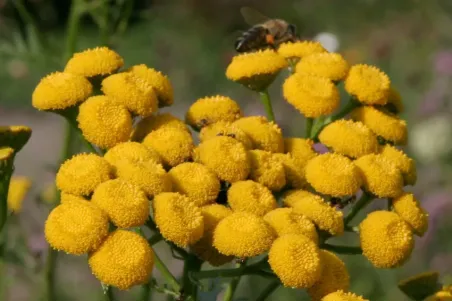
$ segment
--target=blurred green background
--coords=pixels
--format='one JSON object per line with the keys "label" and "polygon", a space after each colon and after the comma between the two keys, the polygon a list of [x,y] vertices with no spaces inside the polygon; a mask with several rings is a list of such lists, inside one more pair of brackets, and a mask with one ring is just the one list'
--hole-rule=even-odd
{"label": "blurred green background", "polygon": [[[91,9],[84,15],[77,37],[76,50],[108,44],[123,56],[127,66],[144,63],[168,75],[175,89],[175,106],[165,109],[182,118],[192,102],[207,95],[224,94],[238,100],[247,115],[265,114],[255,94],[225,78],[225,69],[234,53],[234,42],[238,31],[248,28],[240,14],[240,7],[251,6],[271,17],[283,18],[298,25],[302,36],[320,40],[326,48],[343,54],[350,63],[376,64],[389,74],[393,84],[401,93],[407,110],[402,116],[409,124],[410,142],[405,149],[418,163],[418,184],[411,188],[430,214],[430,230],[422,239],[418,239],[410,261],[402,268],[390,270],[376,270],[361,256],[343,257],[351,274],[352,290],[373,300],[401,300],[408,299],[396,288],[398,280],[426,270],[438,270],[446,283],[452,272],[452,220],[447,218],[452,214],[452,161],[452,109],[450,100],[452,72],[452,2],[448,0],[379,0],[283,0],[279,1],[199,0],[93,0],[88,2]],[[9,230],[9,249],[4,270],[0,275],[6,300],[38,299],[43,286],[42,274],[47,247],[42,233],[49,206],[39,202],[37,196],[54,177],[53,172],[62,142],[63,120],[58,116],[34,110],[31,106],[31,95],[40,78],[63,67],[67,24],[71,0],[0,0],[0,125],[23,124],[33,128],[33,135],[29,143],[18,155],[15,175],[24,175],[33,178],[33,189],[24,204],[24,209]],[[103,299],[100,285],[90,273],[85,257],[61,255],[57,269],[57,298],[64,300]],[[304,120],[282,98],[280,85],[287,74],[282,74],[271,90],[277,121],[287,136],[302,134]],[[247,299],[247,292],[257,293],[267,282],[257,279],[243,278],[236,299]],[[293,300],[308,299],[303,291],[280,288],[269,298]],[[138,289],[122,293],[124,299],[137,299]],[[181,263],[175,260],[170,267],[176,273],[181,273]],[[216,299],[218,284],[211,293],[204,294],[204,299]],[[162,250],[167,261],[172,258],[168,250]],[[377,201],[373,208],[384,208]]]}

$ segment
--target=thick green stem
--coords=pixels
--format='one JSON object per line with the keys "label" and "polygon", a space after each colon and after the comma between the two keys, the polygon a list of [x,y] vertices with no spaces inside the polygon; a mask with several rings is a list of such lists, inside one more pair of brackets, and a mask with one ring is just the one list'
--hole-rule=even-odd
{"label": "thick green stem", "polygon": [[321,245],[321,248],[334,252],[338,254],[344,254],[353,255],[362,254],[362,249],[359,247],[345,246],[337,245],[333,245],[324,243],[324,244]]}
{"label": "thick green stem", "polygon": [[[238,276],[238,277],[232,279],[229,283],[223,298],[224,301],[231,301],[233,298],[233,296],[238,285],[240,281],[241,277],[242,276]],[[240,269],[241,267],[245,266],[245,263],[238,263],[236,267]]]}
{"label": "thick green stem", "polygon": [[109,285],[105,291],[105,300],[108,301],[115,301],[115,299],[113,290],[114,289],[110,286]]}
{"label": "thick green stem", "polygon": [[65,61],[69,59],[75,51],[76,49],[78,33],[79,32],[80,18],[82,14],[82,8],[83,0],[72,0],[66,31],[66,42],[64,55],[63,60]]}
{"label": "thick green stem", "polygon": [[185,260],[183,274],[183,292],[186,297],[190,297],[190,301],[191,300],[197,301],[197,296],[198,288],[196,284],[192,282],[190,278],[190,274],[194,272],[198,272],[201,270],[202,262],[202,261],[192,254],[189,254]]}
{"label": "thick green stem", "polygon": [[271,101],[269,94],[267,90],[265,90],[260,92],[259,91],[260,98],[262,103],[263,103],[266,113],[267,117],[269,121],[275,121],[274,114]]}
{"label": "thick green stem", "polygon": [[155,263],[156,267],[159,271],[168,284],[172,289],[175,292],[180,292],[181,288],[180,284],[174,276],[169,270],[160,258],[157,253],[154,253]]}
{"label": "thick green stem", "polygon": [[371,194],[364,192],[360,199],[356,202],[350,211],[344,219],[344,225],[348,225],[349,222],[365,207],[375,198]]}
{"label": "thick green stem", "polygon": [[150,296],[151,290],[151,285],[149,284],[145,284],[141,286],[140,301],[148,301]]}
{"label": "thick green stem", "polygon": [[264,301],[278,288],[281,284],[279,280],[274,280],[268,285],[256,299],[256,301]]}
{"label": "thick green stem", "polygon": [[312,119],[314,118],[306,118],[305,129],[305,136],[306,138],[310,138],[314,120]]}

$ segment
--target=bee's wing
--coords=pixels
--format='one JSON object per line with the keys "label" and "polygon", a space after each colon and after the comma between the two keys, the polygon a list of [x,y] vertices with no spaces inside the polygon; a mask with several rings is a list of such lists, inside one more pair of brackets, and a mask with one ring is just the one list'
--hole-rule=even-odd
{"label": "bee's wing", "polygon": [[263,23],[269,20],[270,18],[264,15],[258,11],[250,7],[241,7],[240,11],[246,23],[247,23],[252,26],[254,25]]}

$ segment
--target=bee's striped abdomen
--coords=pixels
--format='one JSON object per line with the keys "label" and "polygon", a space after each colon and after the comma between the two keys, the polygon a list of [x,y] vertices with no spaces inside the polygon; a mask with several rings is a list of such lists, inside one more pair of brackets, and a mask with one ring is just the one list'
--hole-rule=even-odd
{"label": "bee's striped abdomen", "polygon": [[241,37],[236,40],[235,47],[236,51],[241,52],[247,52],[258,49],[267,47],[265,38],[266,30],[262,25],[257,25],[252,27],[247,31],[243,33]]}

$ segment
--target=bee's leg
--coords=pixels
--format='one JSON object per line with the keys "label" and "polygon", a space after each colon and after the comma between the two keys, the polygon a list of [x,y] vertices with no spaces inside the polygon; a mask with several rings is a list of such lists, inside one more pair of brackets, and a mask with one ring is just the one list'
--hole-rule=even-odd
{"label": "bee's leg", "polygon": [[266,44],[272,48],[273,49],[275,49],[275,40],[274,36],[270,34],[266,34],[265,38]]}

